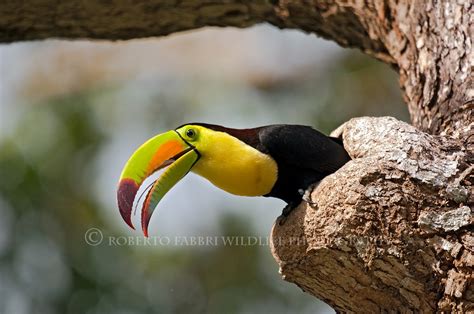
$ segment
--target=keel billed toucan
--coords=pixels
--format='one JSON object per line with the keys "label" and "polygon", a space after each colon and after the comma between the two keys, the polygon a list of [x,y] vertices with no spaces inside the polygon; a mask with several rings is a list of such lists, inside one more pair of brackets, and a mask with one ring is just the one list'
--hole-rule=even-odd
{"label": "keel billed toucan", "polygon": [[[139,204],[141,198],[144,197],[141,213],[141,226],[145,236],[152,213],[159,202],[172,187],[190,171],[194,172],[205,178],[218,187],[232,194],[246,196],[263,196],[280,198],[288,203],[286,213],[301,201],[303,192],[312,184],[317,182],[341,167],[350,159],[340,140],[327,136],[308,126],[296,125],[272,125],[248,129],[233,129],[211,124],[194,123],[183,125],[173,130],[157,135],[142,145],[131,157],[126,164],[121,175],[117,194],[120,213],[127,224],[133,228],[132,219],[132,209]],[[141,185],[148,176],[166,167],[165,171],[136,198]]]}

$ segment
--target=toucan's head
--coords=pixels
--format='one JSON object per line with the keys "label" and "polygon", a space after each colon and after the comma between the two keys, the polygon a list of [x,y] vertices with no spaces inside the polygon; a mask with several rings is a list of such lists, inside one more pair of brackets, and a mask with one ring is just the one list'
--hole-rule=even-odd
{"label": "toucan's head", "polygon": [[[117,193],[118,205],[122,217],[132,229],[132,213],[133,207],[144,201],[141,210],[141,227],[146,237],[148,233],[148,225],[155,207],[169,190],[191,170],[204,177],[220,188],[234,194],[252,196],[264,195],[271,190],[277,178],[277,166],[271,157],[261,152],[239,139],[238,133],[232,134],[224,130],[233,130],[217,126],[198,124],[187,124],[170,131],[157,135],[146,142],[136,150],[126,164],[121,174]],[[164,168],[166,168],[150,186],[140,188],[147,177]],[[251,138],[259,135],[246,132],[245,136]],[[139,190],[143,191],[137,196]]]}

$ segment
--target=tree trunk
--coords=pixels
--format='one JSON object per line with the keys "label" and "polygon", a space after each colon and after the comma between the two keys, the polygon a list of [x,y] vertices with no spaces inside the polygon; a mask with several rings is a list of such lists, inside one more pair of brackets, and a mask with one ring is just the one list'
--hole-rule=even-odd
{"label": "tree trunk", "polygon": [[304,290],[322,299],[339,311],[385,312],[390,311],[413,312],[460,311],[474,310],[474,285],[472,285],[474,260],[474,245],[472,203],[472,173],[474,166],[467,163],[468,153],[459,149],[458,142],[447,138],[431,136],[393,118],[358,118],[350,120],[340,129],[346,148],[353,160],[334,174],[324,179],[312,192],[313,206],[303,203],[290,215],[283,225],[275,224],[272,233],[272,251],[279,264],[284,279],[295,283]]}
{"label": "tree trunk", "polygon": [[292,213],[283,225],[275,224],[272,233],[272,250],[284,278],[333,306],[336,310],[358,312],[387,311],[416,312],[450,311],[461,312],[474,311],[474,294],[473,273],[474,259],[473,208],[474,88],[472,70],[474,63],[473,43],[474,23],[474,6],[471,0],[434,0],[420,1],[398,0],[332,0],[318,1],[288,0],[211,2],[207,1],[124,1],[72,0],[58,3],[50,0],[24,2],[7,0],[0,6],[0,42],[8,42],[56,37],[71,38],[124,39],[164,35],[208,25],[246,27],[265,21],[281,28],[293,28],[317,34],[347,47],[356,47],[395,68],[400,73],[400,84],[410,111],[413,127],[390,118],[363,118],[351,120],[337,131],[353,160],[334,174],[323,180],[312,193],[315,208],[303,203]]}

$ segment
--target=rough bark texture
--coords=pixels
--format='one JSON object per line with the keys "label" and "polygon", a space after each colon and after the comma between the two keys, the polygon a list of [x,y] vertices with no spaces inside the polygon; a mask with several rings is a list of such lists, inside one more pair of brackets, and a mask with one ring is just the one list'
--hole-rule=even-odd
{"label": "rough bark texture", "polygon": [[390,64],[399,71],[401,84],[415,126],[432,134],[445,134],[462,138],[466,145],[474,145],[474,134],[471,117],[474,113],[474,92],[472,71],[474,56],[472,48],[474,28],[474,5],[471,0],[432,0],[422,1],[400,0],[341,0],[307,1],[303,0],[243,1],[229,0],[224,2],[179,0],[89,1],[72,0],[59,2],[47,0],[19,1],[5,0],[0,7],[0,42],[7,42],[48,38],[89,38],[114,40],[166,35],[175,32],[207,26],[226,26],[247,27],[264,21],[282,28],[295,28],[314,33],[348,47],[356,47]]}
{"label": "rough bark texture", "polygon": [[318,204],[312,207],[303,202],[282,225],[275,224],[272,233],[273,253],[279,264],[285,280],[294,282],[304,290],[322,299],[339,311],[379,312],[384,311],[421,312],[448,311],[474,311],[474,287],[473,283],[474,245],[473,225],[474,221],[472,189],[474,166],[468,163],[468,151],[459,148],[455,141],[429,135],[403,122],[388,118],[356,118],[346,123],[341,129],[345,147],[353,159],[336,173],[324,179],[312,192],[312,200]]}
{"label": "rough bark texture", "polygon": [[295,283],[308,292],[324,300],[340,311],[368,312],[377,311],[474,311],[473,271],[474,257],[473,212],[474,88],[472,70],[474,63],[473,41],[474,25],[474,5],[471,0],[336,0],[202,1],[114,0],[66,1],[36,0],[27,2],[7,0],[0,7],[0,42],[52,38],[89,38],[114,40],[165,35],[208,25],[246,27],[265,21],[281,28],[294,28],[317,34],[347,47],[355,47],[391,65],[400,75],[400,84],[411,114],[413,127],[389,118],[352,120],[339,129],[348,151],[354,159],[333,175],[322,181],[311,196],[319,204],[316,210],[303,203],[294,211],[283,226],[275,225],[273,232],[273,251],[285,279]]}

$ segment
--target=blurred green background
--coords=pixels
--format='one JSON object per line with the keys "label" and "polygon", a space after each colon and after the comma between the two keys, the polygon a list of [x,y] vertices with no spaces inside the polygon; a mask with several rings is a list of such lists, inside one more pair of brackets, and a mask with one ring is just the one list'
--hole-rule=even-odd
{"label": "blurred green background", "polygon": [[[343,49],[332,43],[295,31],[279,31],[267,25],[243,30],[209,28],[163,38],[113,43],[80,41],[44,41],[0,46],[0,313],[333,313],[328,306],[281,279],[266,241],[252,245],[230,245],[221,241],[208,245],[177,244],[174,239],[188,239],[193,236],[268,237],[272,224],[285,205],[280,200],[236,197],[226,194],[195,175],[189,175],[167,195],[151,222],[150,234],[166,241],[145,243],[140,233],[131,230],[122,222],[115,204],[115,188],[122,166],[137,146],[151,136],[187,122],[209,122],[234,127],[250,127],[275,123],[309,124],[327,133],[351,117],[391,115],[408,122],[408,113],[401,99],[395,71],[355,50]],[[99,234],[85,234],[91,228],[98,228],[104,239],[99,245],[87,244],[86,239],[98,240]]]}

